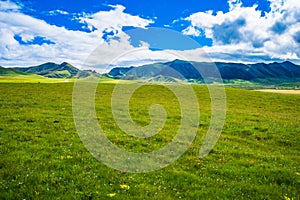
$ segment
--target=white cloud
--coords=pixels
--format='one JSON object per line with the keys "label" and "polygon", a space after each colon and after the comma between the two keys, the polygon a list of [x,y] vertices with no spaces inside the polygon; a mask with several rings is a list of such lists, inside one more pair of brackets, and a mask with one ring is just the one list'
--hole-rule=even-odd
{"label": "white cloud", "polygon": [[49,12],[50,15],[55,15],[59,14],[63,15],[67,15],[70,14],[66,11],[60,10],[59,9],[50,11]]}
{"label": "white cloud", "polygon": [[201,35],[201,32],[198,30],[193,26],[190,26],[188,27],[182,31],[183,34],[188,35],[192,35],[197,37]]}
{"label": "white cloud", "polygon": [[[109,29],[120,32],[122,31],[122,26],[145,27],[153,21],[143,19],[137,16],[133,16],[124,12],[125,8],[119,5],[114,6],[112,10],[108,11],[103,11],[87,16],[81,18],[81,21],[97,28],[97,30],[89,33],[81,31],[75,31],[49,24],[42,20],[27,15],[20,12],[20,7],[8,1],[1,2],[0,17],[0,61],[0,65],[7,66],[26,66],[39,64],[50,61],[59,63],[66,61],[77,66],[82,65],[90,53],[99,45],[105,42],[102,38],[104,30]],[[16,36],[20,36],[24,43],[32,41],[37,37],[41,37],[48,41],[52,41],[50,43],[23,45],[16,40]],[[120,48],[133,48],[130,44],[125,43],[120,46]]]}
{"label": "white cloud", "polygon": [[17,5],[8,1],[0,1],[0,11],[6,11],[10,10],[11,11],[15,11],[20,9],[20,6]]}
{"label": "white cloud", "polygon": [[[28,16],[18,12],[0,12],[0,26],[1,32],[5,32],[6,34],[0,36],[1,46],[0,50],[2,57],[7,58],[4,62],[2,60],[2,65],[8,64],[11,65],[36,64],[47,61],[54,61],[61,62],[66,60],[73,61],[76,63],[82,62],[82,59],[88,55],[88,53],[93,46],[101,41],[101,38],[93,33],[90,34],[78,31],[71,31],[64,28],[48,24],[44,21]],[[24,42],[31,40],[38,36],[43,37],[51,41],[56,44],[44,44],[40,45],[36,44],[30,45],[21,45],[14,39],[15,35],[19,35]]]}
{"label": "white cloud", "polygon": [[129,26],[143,28],[154,22],[151,20],[141,18],[138,16],[133,16],[124,12],[125,8],[124,6],[120,5],[115,5],[113,6],[111,5],[109,6],[115,9],[113,10],[102,12],[98,12],[90,15],[86,15],[84,16],[79,18],[82,23],[86,23],[90,26],[93,26],[98,30],[102,31],[106,29],[113,31],[114,33],[121,32],[123,26]]}
{"label": "white cloud", "polygon": [[252,7],[243,7],[241,0],[228,0],[229,8],[229,12],[224,13],[221,11],[215,14],[211,11],[194,13],[185,19],[192,24],[186,29],[182,31],[184,34],[196,36],[200,33],[191,30],[195,30],[195,28],[202,30],[207,38],[210,38],[214,41],[212,47],[205,47],[205,50],[209,52],[213,59],[220,59],[225,55],[231,54],[231,61],[235,61],[235,55],[237,60],[243,58],[255,62],[260,59],[279,59],[284,60],[288,59],[300,61],[300,48],[300,44],[294,41],[295,35],[300,29],[300,0],[270,0],[271,6],[271,11],[262,16],[261,11],[257,10],[257,5],[253,5]]}

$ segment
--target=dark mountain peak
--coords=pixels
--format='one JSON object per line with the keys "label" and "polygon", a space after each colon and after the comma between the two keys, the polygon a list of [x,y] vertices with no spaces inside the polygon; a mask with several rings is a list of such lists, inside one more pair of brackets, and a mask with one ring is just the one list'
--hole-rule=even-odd
{"label": "dark mountain peak", "polygon": [[59,65],[55,63],[51,62],[46,62],[48,63],[44,63],[36,66],[28,67],[29,70],[36,71],[36,70],[38,71],[51,69],[55,69],[59,67]]}
{"label": "dark mountain peak", "polygon": [[40,68],[47,69],[58,69],[56,68],[66,67],[75,68],[74,66],[66,62],[64,62],[60,64],[59,64],[52,62],[46,62],[48,63],[44,63],[36,66],[30,67],[27,68],[42,69]]}
{"label": "dark mountain peak", "polygon": [[176,59],[170,62],[175,63],[187,63],[188,61],[183,60],[179,59]]}
{"label": "dark mountain peak", "polygon": [[61,70],[66,70],[74,72],[74,74],[79,72],[80,70],[72,65],[66,62],[63,62],[63,63],[59,65]]}
{"label": "dark mountain peak", "polygon": [[60,64],[61,66],[70,65],[69,63],[65,62],[64,62]]}
{"label": "dark mountain peak", "polygon": [[41,65],[34,66],[32,67],[43,66],[50,66],[48,67],[52,66],[50,67],[55,66],[59,65],[53,62],[46,62],[48,63],[39,64]]}
{"label": "dark mountain peak", "polygon": [[69,63],[65,62],[64,62],[60,64],[60,66],[64,67],[77,68],[75,67]]}
{"label": "dark mountain peak", "polygon": [[281,64],[287,65],[298,66],[293,63],[289,61],[285,61]]}
{"label": "dark mountain peak", "polygon": [[191,65],[191,62],[179,59],[175,59],[175,60],[169,62],[163,63],[160,64],[171,65],[188,65],[186,64]]}
{"label": "dark mountain peak", "polygon": [[58,65],[56,63],[52,62],[47,62],[39,65],[48,65],[46,64],[53,65]]}

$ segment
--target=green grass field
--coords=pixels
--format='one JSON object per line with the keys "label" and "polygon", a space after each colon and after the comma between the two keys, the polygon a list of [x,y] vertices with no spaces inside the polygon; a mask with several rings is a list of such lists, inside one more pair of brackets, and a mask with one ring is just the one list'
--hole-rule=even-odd
{"label": "green grass field", "polygon": [[38,75],[33,74],[31,75],[26,75],[8,76],[0,76],[0,83],[54,83],[69,82],[73,82],[75,81],[71,79],[55,78],[48,78]]}
{"label": "green grass field", "polygon": [[[85,148],[76,131],[72,114],[72,97],[73,83],[0,83],[0,157],[0,199],[165,199],[296,199],[300,199],[300,95],[266,93],[239,89],[226,89],[227,97],[227,113],[226,122],[220,138],[217,144],[210,154],[202,159],[198,158],[199,149],[210,122],[210,100],[206,86],[193,86],[199,100],[201,116],[199,123],[198,136],[185,154],[174,163],[166,168],[152,172],[136,174],[121,172],[110,168],[95,159]],[[110,99],[115,84],[109,83],[101,83],[97,88],[96,104],[97,116],[100,124],[111,141],[120,147],[130,151],[139,152],[149,152],[160,148],[170,142],[180,122],[180,115],[178,105],[178,101],[174,100],[174,95],[163,86],[153,85],[143,86],[134,93],[130,102],[132,115],[137,124],[144,125],[149,124],[149,119],[147,107],[154,103],[162,103],[166,108],[168,116],[164,129],[158,134],[149,139],[135,139],[122,132],[116,125],[111,112]]]}

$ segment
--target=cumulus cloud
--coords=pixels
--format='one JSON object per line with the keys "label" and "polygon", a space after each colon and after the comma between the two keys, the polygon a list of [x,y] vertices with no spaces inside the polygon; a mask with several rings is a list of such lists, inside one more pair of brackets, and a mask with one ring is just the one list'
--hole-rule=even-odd
{"label": "cumulus cloud", "polygon": [[300,31],[299,31],[295,33],[293,37],[294,37],[295,42],[299,43],[300,45]]}
{"label": "cumulus cloud", "polygon": [[[133,16],[124,12],[125,8],[120,5],[113,6],[111,11],[102,11],[89,15],[84,15],[79,19],[82,23],[86,23],[97,28],[89,33],[81,31],[68,30],[64,27],[60,27],[48,24],[44,21],[22,13],[19,6],[8,1],[0,1],[0,45],[1,65],[6,66],[25,66],[38,64],[50,61],[59,63],[66,61],[77,66],[82,65],[90,53],[99,45],[106,42],[102,38],[104,30],[112,30],[114,33],[121,32],[123,26],[139,27],[144,28],[153,21],[143,19],[137,16]],[[129,44],[124,42],[122,48],[134,48]],[[64,11],[56,10],[55,13],[66,14]]]}
{"label": "cumulus cloud", "polygon": [[197,37],[201,35],[201,31],[200,31],[193,26],[190,26],[188,27],[182,31],[183,34],[188,35],[192,35]]}
{"label": "cumulus cloud", "polygon": [[219,59],[227,55],[229,60],[234,62],[236,57],[238,59],[243,58],[248,61],[256,62],[259,58],[263,59],[296,60],[299,62],[300,57],[298,52],[300,52],[300,46],[297,39],[299,38],[297,33],[300,31],[300,0],[270,0],[270,11],[263,14],[257,9],[258,5],[254,5],[251,7],[242,7],[242,0],[228,0],[229,7],[229,11],[225,13],[221,11],[214,13],[210,11],[195,13],[184,19],[191,25],[181,32],[187,35],[199,36],[198,32],[188,31],[191,30],[203,30],[204,36],[213,40],[213,45],[205,48],[214,59]]}
{"label": "cumulus cloud", "polygon": [[230,21],[226,21],[219,25],[216,25],[212,28],[213,36],[214,37],[216,42],[222,44],[229,44],[240,43],[238,42],[242,39],[242,35],[240,31],[240,28],[246,25],[246,22],[244,18],[239,18],[232,22]]}
{"label": "cumulus cloud", "polygon": [[271,30],[275,33],[280,34],[284,33],[287,28],[287,25],[279,21],[275,23],[271,28]]}
{"label": "cumulus cloud", "polygon": [[129,14],[124,12],[125,11],[125,7],[121,5],[111,5],[109,6],[113,8],[113,10],[103,12],[99,12],[92,14],[89,15],[87,14],[83,16],[78,18],[82,23],[86,24],[90,27],[94,27],[98,30],[108,32],[112,32],[116,34],[122,31],[122,27],[127,26],[129,26],[139,28],[143,28],[152,23],[154,22],[152,20],[144,19],[138,16],[133,16]]}
{"label": "cumulus cloud", "polygon": [[[46,22],[18,12],[0,12],[0,29],[2,34],[0,36],[1,45],[0,49],[1,55],[6,59],[0,64],[4,65],[7,64],[12,65],[37,64],[46,61],[54,61],[61,62],[65,60],[80,62],[82,58],[86,57],[87,50],[91,48],[100,41],[95,34],[89,34],[78,31],[70,31],[62,27],[47,24]],[[51,41],[50,44],[45,43],[41,44],[23,45],[16,40],[16,36],[19,36],[22,41],[26,43],[26,42],[34,40],[34,38],[39,37],[45,38],[45,40]]]}
{"label": "cumulus cloud", "polygon": [[17,5],[8,1],[0,1],[0,11],[15,11],[20,9],[20,6]]}

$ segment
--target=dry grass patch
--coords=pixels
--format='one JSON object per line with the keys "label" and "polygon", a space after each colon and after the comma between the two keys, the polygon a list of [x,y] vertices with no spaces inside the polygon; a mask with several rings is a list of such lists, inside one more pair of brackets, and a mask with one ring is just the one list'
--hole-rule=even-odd
{"label": "dry grass patch", "polygon": [[270,89],[261,89],[263,90],[258,90],[256,91],[267,92],[273,93],[286,94],[293,94],[300,95],[300,90],[284,90]]}

